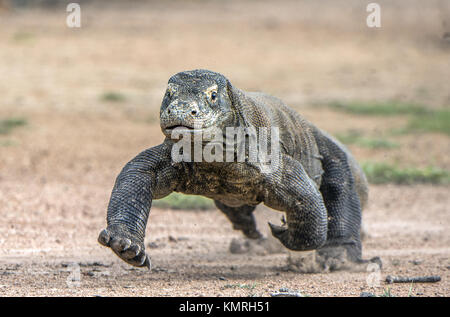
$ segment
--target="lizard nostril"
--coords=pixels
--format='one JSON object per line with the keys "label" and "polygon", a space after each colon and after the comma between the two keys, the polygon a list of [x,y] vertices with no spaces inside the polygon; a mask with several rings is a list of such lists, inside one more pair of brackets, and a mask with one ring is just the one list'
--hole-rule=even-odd
{"label": "lizard nostril", "polygon": [[167,112],[169,115],[171,111],[170,110],[169,108],[167,111]]}
{"label": "lizard nostril", "polygon": [[196,110],[192,110],[191,113],[192,115],[196,115],[197,113],[197,111]]}

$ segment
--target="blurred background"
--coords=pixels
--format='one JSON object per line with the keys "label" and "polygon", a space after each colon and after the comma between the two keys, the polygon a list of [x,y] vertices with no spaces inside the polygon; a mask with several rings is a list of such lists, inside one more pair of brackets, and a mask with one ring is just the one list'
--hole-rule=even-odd
{"label": "blurred background", "polygon": [[[96,245],[97,234],[105,225],[106,207],[115,178],[125,163],[141,151],[164,140],[159,128],[159,108],[169,77],[179,71],[202,68],[222,73],[238,88],[250,91],[263,91],[278,97],[320,128],[334,135],[349,147],[364,168],[372,185],[371,205],[365,215],[373,239],[367,242],[368,254],[379,255],[380,251],[408,246],[414,251],[404,253],[406,264],[426,242],[437,249],[428,269],[449,265],[449,253],[450,113],[450,0],[377,1],[381,9],[381,28],[369,28],[366,23],[368,1],[353,0],[299,1],[230,0],[122,1],[78,0],[81,7],[81,28],[69,28],[66,23],[68,1],[46,0],[0,0],[0,219],[0,254],[9,268],[8,259],[25,259],[30,255],[45,262],[49,259],[78,257],[116,260],[110,252]],[[172,196],[155,204],[146,238],[156,244],[178,235],[190,237],[177,244],[188,243],[194,251],[221,249],[219,253],[209,252],[211,261],[221,261],[231,239],[239,236],[218,211],[197,211],[212,208],[210,201],[195,197]],[[165,264],[174,250],[161,248],[153,250]],[[449,294],[447,284],[431,291],[430,295]],[[29,284],[32,289],[17,290],[20,295],[46,286]],[[229,287],[221,292],[244,292],[248,289]],[[214,245],[207,245],[205,235],[214,237]]]}

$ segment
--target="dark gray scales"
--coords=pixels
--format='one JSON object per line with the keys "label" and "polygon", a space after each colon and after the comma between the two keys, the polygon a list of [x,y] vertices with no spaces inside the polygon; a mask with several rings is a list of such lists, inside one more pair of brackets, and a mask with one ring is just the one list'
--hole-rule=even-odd
{"label": "dark gray scales", "polygon": [[[369,262],[361,259],[361,210],[367,199],[367,182],[363,172],[345,147],[307,121],[277,98],[261,93],[248,93],[236,88],[223,75],[206,70],[195,70],[179,73],[171,77],[161,105],[160,116],[161,129],[166,138],[162,144],[144,151],[127,163],[117,178],[112,192],[107,214],[107,228],[100,233],[99,243],[110,248],[127,263],[137,266],[150,266],[150,261],[145,252],[144,241],[146,225],[153,199],[159,199],[175,191],[188,194],[202,195],[213,199],[218,207],[232,223],[234,229],[242,231],[245,236],[252,239],[262,238],[252,214],[255,208],[260,203],[286,214],[286,223],[281,226],[270,224],[271,232],[286,248],[296,251],[317,250],[321,255],[332,254],[338,249],[343,249],[351,262],[360,263]],[[171,138],[173,129],[181,128],[190,133],[199,127],[202,131],[214,126],[224,131],[226,127],[275,127],[279,128],[280,146],[279,167],[270,173],[263,172],[261,164],[247,160],[243,162],[173,162],[171,154],[172,148],[177,141]],[[369,261],[380,263],[378,257]]]}

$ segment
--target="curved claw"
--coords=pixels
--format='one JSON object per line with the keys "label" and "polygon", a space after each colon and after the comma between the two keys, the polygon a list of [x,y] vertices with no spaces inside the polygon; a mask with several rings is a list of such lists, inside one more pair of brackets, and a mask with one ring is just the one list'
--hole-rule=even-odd
{"label": "curved claw", "polygon": [[282,243],[285,247],[290,248],[292,248],[291,247],[288,242],[288,228],[281,226],[275,225],[269,222],[268,223],[271,230],[272,235]]}
{"label": "curved claw", "polygon": [[147,267],[150,272],[151,270],[151,261],[148,255],[146,255],[144,263],[141,265]]}
{"label": "curved claw", "polygon": [[132,259],[139,255],[139,254],[141,250],[139,245],[136,244],[131,246],[126,250],[123,250],[121,254],[122,257],[126,259]]}
{"label": "curved claw", "polygon": [[269,222],[270,231],[272,232],[272,235],[280,241],[282,245],[291,250],[295,249],[295,246],[292,245],[292,241],[290,241],[289,236],[289,229],[283,226],[274,225],[274,224]]}
{"label": "curved claw", "polygon": [[125,252],[132,244],[131,240],[127,238],[113,238],[110,243],[110,247],[114,250],[118,252]]}
{"label": "curved claw", "polygon": [[281,226],[275,225],[269,222],[268,223],[268,224],[271,230],[272,235],[278,238],[279,239],[282,234],[283,236],[283,233],[287,232],[287,228]]}
{"label": "curved claw", "polygon": [[141,253],[133,259],[128,260],[130,261],[129,263],[137,267],[147,267],[148,270],[151,270],[151,261],[149,257],[146,253]]}

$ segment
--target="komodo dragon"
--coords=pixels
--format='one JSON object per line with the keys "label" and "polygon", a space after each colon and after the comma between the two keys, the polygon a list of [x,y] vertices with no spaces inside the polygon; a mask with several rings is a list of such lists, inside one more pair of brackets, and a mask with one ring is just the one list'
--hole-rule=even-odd
{"label": "komodo dragon", "polygon": [[[367,199],[367,183],[363,172],[345,147],[307,121],[277,98],[261,93],[242,91],[235,87],[221,74],[206,70],[194,70],[178,73],[171,77],[160,110],[160,123],[162,131],[166,137],[163,143],[142,152],[124,166],[116,180],[111,196],[107,212],[107,228],[101,231],[98,240],[102,245],[109,247],[124,261],[134,266],[150,268],[150,260],[145,251],[144,240],[146,226],[153,199],[160,199],[175,191],[187,194],[202,195],[213,199],[216,205],[233,224],[234,229],[241,230],[247,238],[260,239],[262,234],[257,230],[253,212],[258,204],[263,203],[269,207],[286,213],[285,223],[281,226],[269,223],[271,232],[286,248],[296,251],[316,250],[321,253],[331,250],[342,249],[350,263],[380,262],[378,257],[368,260],[361,259],[361,210]],[[249,151],[245,152],[245,160],[228,162],[188,161],[173,161],[172,149],[180,138],[173,138],[173,131],[180,129],[185,133],[202,133],[212,127],[225,131],[227,127],[254,127],[279,128],[279,166],[271,172],[263,171],[261,163],[249,162]]]}

